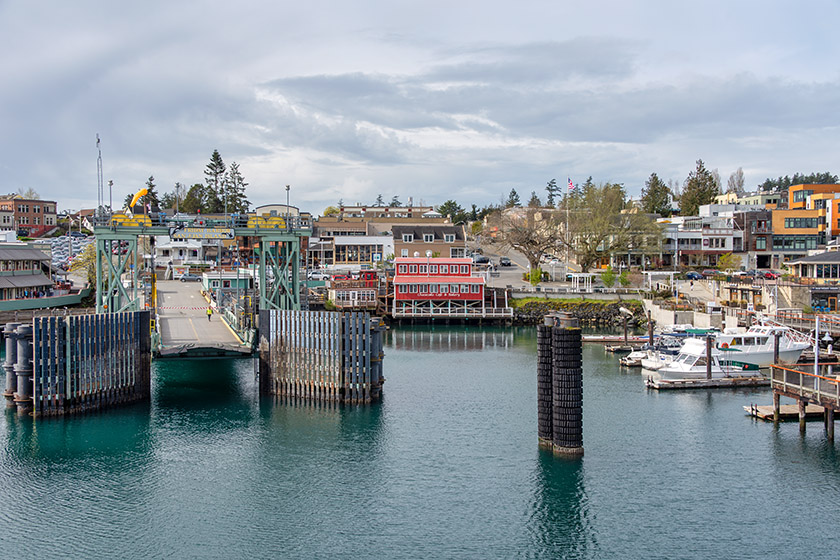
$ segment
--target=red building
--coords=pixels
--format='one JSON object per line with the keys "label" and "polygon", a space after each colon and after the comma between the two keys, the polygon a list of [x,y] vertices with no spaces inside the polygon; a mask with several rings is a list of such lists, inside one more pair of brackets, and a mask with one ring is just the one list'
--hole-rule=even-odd
{"label": "red building", "polygon": [[472,261],[468,258],[441,258],[397,257],[395,263],[393,317],[439,316],[444,317],[479,317],[488,316],[485,306],[485,277],[472,274]]}

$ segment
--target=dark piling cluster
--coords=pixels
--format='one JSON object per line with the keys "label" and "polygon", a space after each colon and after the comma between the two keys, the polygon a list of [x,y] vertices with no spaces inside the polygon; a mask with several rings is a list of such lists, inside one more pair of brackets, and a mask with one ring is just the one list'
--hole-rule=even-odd
{"label": "dark piling cluster", "polygon": [[582,346],[581,333],[577,319],[566,313],[555,313],[544,317],[544,324],[538,327],[538,433],[540,445],[552,449],[555,454],[571,456],[583,455],[582,434]]}

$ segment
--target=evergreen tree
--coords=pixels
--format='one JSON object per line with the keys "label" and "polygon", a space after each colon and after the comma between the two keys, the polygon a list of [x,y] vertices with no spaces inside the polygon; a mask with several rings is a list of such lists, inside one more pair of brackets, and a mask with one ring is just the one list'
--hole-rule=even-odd
{"label": "evergreen tree", "polygon": [[204,169],[205,179],[205,184],[207,188],[205,193],[204,210],[208,213],[218,213],[223,212],[224,208],[222,199],[223,195],[226,167],[218,150],[213,150],[210,161]]}
{"label": "evergreen tree", "polygon": [[389,206],[392,207],[402,207],[402,203],[399,199],[399,197],[395,195],[396,196],[393,196]]}
{"label": "evergreen tree", "polygon": [[542,203],[535,191],[532,191],[531,196],[528,203],[528,207],[533,208],[540,208],[542,205]]}
{"label": "evergreen tree", "polygon": [[245,188],[248,184],[239,170],[239,166],[236,162],[232,162],[225,176],[223,192],[223,204],[227,213],[247,213],[250,205],[246,195]]}
{"label": "evergreen tree", "polygon": [[697,164],[696,169],[689,174],[685,181],[683,190],[680,201],[680,214],[683,216],[692,216],[697,215],[700,206],[712,203],[715,197],[720,194],[720,187],[713,173],[706,169],[702,160],[697,160]]}
{"label": "evergreen tree", "polygon": [[384,207],[384,200],[382,194],[378,194],[378,195],[374,204],[375,206],[380,207]]}
{"label": "evergreen tree", "polygon": [[652,173],[642,190],[642,208],[645,213],[652,214],[657,214],[663,217],[668,217],[671,213],[670,191],[667,185],[658,177],[656,173]]}
{"label": "evergreen tree", "polygon": [[546,186],[546,190],[548,194],[546,203],[548,207],[554,207],[556,200],[560,197],[560,193],[561,189],[558,187],[555,179],[553,179],[548,182]]}
{"label": "evergreen tree", "polygon": [[206,203],[206,191],[207,187],[199,183],[196,183],[188,190],[180,204],[180,211],[186,213],[194,214],[200,212],[206,212],[205,201]]}
{"label": "evergreen tree", "polygon": [[505,208],[521,207],[520,198],[518,194],[513,187],[510,192],[507,200],[505,203]]}
{"label": "evergreen tree", "polygon": [[448,200],[438,206],[437,211],[444,216],[449,217],[451,222],[454,223],[459,220],[458,218],[464,213],[462,208],[455,200]]}
{"label": "evergreen tree", "polygon": [[812,173],[807,175],[798,173],[794,173],[793,177],[787,176],[776,179],[767,179],[757,187],[761,191],[769,193],[782,191],[793,185],[802,184],[838,184],[838,176],[829,172],[822,172],[820,173]]}
{"label": "evergreen tree", "polygon": [[470,221],[474,221],[478,220],[478,212],[477,205],[472,203],[471,207],[471,211],[469,217]]}
{"label": "evergreen tree", "polygon": [[150,206],[153,211],[160,211],[160,199],[156,189],[156,186],[154,182],[154,176],[149,176],[149,177],[145,185],[148,193],[141,198],[141,203],[144,203]]}

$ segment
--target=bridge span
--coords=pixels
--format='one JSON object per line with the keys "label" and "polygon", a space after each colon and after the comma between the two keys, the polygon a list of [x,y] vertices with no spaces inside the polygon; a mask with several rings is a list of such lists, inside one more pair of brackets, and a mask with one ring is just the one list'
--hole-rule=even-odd
{"label": "bridge span", "polygon": [[157,281],[158,328],[160,343],[155,355],[160,358],[176,358],[246,356],[252,353],[251,345],[243,343],[226,324],[219,315],[214,312],[208,322],[206,311],[209,305],[200,291],[201,283],[170,281]]}

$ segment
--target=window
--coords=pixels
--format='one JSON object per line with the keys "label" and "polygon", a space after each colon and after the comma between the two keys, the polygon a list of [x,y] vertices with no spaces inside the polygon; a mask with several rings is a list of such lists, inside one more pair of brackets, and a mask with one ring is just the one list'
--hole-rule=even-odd
{"label": "window", "polygon": [[398,286],[399,290],[398,289],[399,293],[404,294],[408,293],[407,290],[407,285],[400,285]]}
{"label": "window", "polygon": [[459,285],[457,284],[451,284],[450,287],[450,292],[454,294],[457,294],[459,291]]}
{"label": "window", "polygon": [[463,293],[468,293],[469,291],[469,285],[467,284],[461,284],[460,287],[460,292]]}
{"label": "window", "polygon": [[440,292],[441,294],[445,294],[448,293],[448,284],[440,284],[439,289],[440,287]]}
{"label": "window", "polygon": [[429,284],[420,284],[419,287],[419,293],[424,294],[428,294],[429,292]]}
{"label": "window", "polygon": [[412,274],[417,274],[417,272],[418,268],[416,264],[413,264],[409,265],[409,273]]}
{"label": "window", "polygon": [[408,257],[408,249],[402,249],[401,252],[401,257]]}
{"label": "window", "polygon": [[469,274],[469,265],[460,265],[460,273],[463,274]]}
{"label": "window", "polygon": [[34,205],[32,209],[33,213],[41,213],[41,207],[38,205]]}
{"label": "window", "polygon": [[455,235],[453,234],[445,234],[444,237],[444,241],[447,243],[454,243],[455,241]]}
{"label": "window", "polygon": [[409,289],[410,293],[417,293],[418,291],[418,285],[414,284],[409,285]]}
{"label": "window", "polygon": [[478,284],[474,284],[470,286],[471,290],[470,289],[471,293],[476,294],[480,293],[480,287]]}
{"label": "window", "polygon": [[398,273],[401,274],[406,274],[407,272],[407,265],[403,264],[400,264],[398,267]]}
{"label": "window", "polygon": [[433,243],[434,241],[434,234],[424,234],[423,237],[424,242],[427,243]]}
{"label": "window", "polygon": [[766,237],[757,237],[756,240],[755,249],[758,250],[766,250]]}
{"label": "window", "polygon": [[412,243],[413,241],[413,234],[403,234],[402,239],[404,243]]}
{"label": "window", "polygon": [[443,274],[447,274],[449,273],[449,269],[448,265],[440,265],[440,273]]}
{"label": "window", "polygon": [[427,274],[427,265],[419,265],[418,270],[419,274]]}
{"label": "window", "polygon": [[429,273],[432,274],[437,274],[438,272],[438,265],[430,265],[429,268]]}
{"label": "window", "polygon": [[231,281],[229,280],[223,280],[222,287],[225,288],[231,288]]}
{"label": "window", "polygon": [[463,247],[450,247],[450,258],[466,258],[466,249]]}

